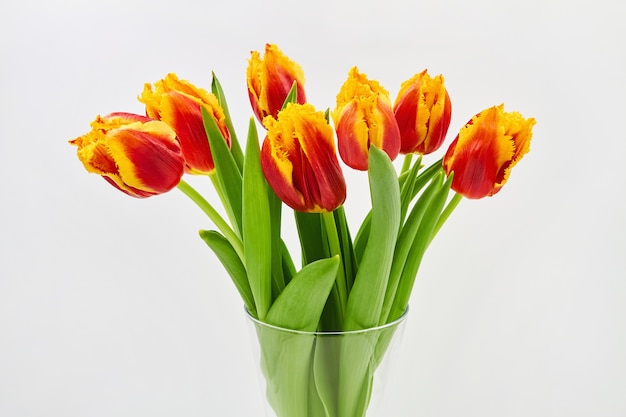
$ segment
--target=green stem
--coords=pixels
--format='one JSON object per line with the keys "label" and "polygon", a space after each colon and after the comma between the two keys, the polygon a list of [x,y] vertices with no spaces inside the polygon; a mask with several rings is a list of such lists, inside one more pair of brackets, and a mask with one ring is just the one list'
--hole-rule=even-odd
{"label": "green stem", "polygon": [[440,215],[430,239],[432,241],[443,225],[447,220],[458,205],[462,199],[462,195],[458,193],[455,193]]}
{"label": "green stem", "polygon": [[413,154],[411,153],[405,155],[403,162],[400,175],[401,175],[408,171],[410,168],[413,156]]}
{"label": "green stem", "polygon": [[235,217],[231,206],[229,202],[226,198],[218,178],[215,170],[208,174],[208,175],[225,210],[229,219],[230,223],[235,226],[235,232],[239,238],[241,238],[241,234],[237,227],[236,227],[238,223]]}
{"label": "green stem", "polygon": [[321,214],[326,231],[326,234],[328,238],[329,247],[331,256],[338,255],[341,263],[338,269],[337,276],[336,285],[339,297],[340,305],[340,313],[342,317],[344,316],[345,308],[347,304],[348,295],[347,294],[347,286],[343,262],[343,258],[338,234],[333,212],[325,212]]}
{"label": "green stem", "polygon": [[243,248],[241,240],[219,214],[204,197],[197,192],[190,184],[181,179],[177,187],[180,190],[196,204],[209,218],[231,244],[241,260],[244,261]]}

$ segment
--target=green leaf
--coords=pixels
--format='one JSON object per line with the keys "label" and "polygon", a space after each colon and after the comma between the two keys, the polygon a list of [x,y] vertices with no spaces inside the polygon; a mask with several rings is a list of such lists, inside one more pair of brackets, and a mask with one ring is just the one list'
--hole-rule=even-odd
{"label": "green leaf", "polygon": [[345,213],[344,207],[340,206],[333,213],[337,227],[342,251],[342,259],[348,292],[350,291],[354,281],[354,278],[358,269],[352,241]]}
{"label": "green leaf", "polygon": [[200,230],[200,236],[204,241],[212,250],[220,261],[231,278],[244,302],[246,308],[251,315],[256,316],[256,310],[254,300],[247,276],[245,268],[238,255],[226,238],[216,231]]}
{"label": "green leaf", "polygon": [[364,219],[360,227],[354,240],[354,250],[356,262],[357,266],[360,265],[368,240],[371,227],[372,214],[371,209]]}
{"label": "green leaf", "polygon": [[215,166],[214,174],[217,178],[219,185],[219,192],[223,194],[225,207],[233,223],[233,227],[241,236],[242,198],[242,177],[234,158],[229,149],[213,117],[206,111],[204,107],[201,107],[202,111],[203,120]]}
{"label": "green leaf", "polygon": [[[321,213],[307,213],[294,211],[302,253],[302,264],[306,265],[320,259],[330,258],[331,253]],[[344,310],[338,291],[335,284],[332,291],[321,319],[321,328],[325,330],[340,330],[343,324]]]}
{"label": "green leaf", "polygon": [[432,164],[426,169],[419,174],[414,183],[413,188],[412,197],[414,198],[422,189],[435,175],[441,171],[442,167],[442,160],[440,159]]}
{"label": "green leaf", "polygon": [[267,187],[268,193],[268,199],[270,210],[270,221],[272,257],[271,261],[272,267],[272,291],[273,295],[272,299],[275,299],[285,287],[285,282],[282,261],[281,229],[282,207],[282,202],[275,194],[271,187]]}
{"label": "green leaf", "polygon": [[282,239],[281,239],[280,243],[281,247],[281,260],[283,268],[283,276],[286,284],[288,284],[297,272],[292,258],[288,248]]}
{"label": "green leaf", "polygon": [[294,81],[290,90],[283,103],[282,108],[283,109],[290,103],[297,103],[297,81],[294,80]]}
{"label": "green leaf", "polygon": [[[439,217],[438,221],[432,234],[431,239],[436,235],[463,198],[461,194],[455,193]],[[454,173],[449,174],[452,176]]]}
{"label": "green leaf", "polygon": [[[421,158],[413,167],[413,169],[402,174],[398,180],[400,187],[402,187],[401,202],[401,219],[404,219],[404,215],[410,203],[423,188],[441,168],[441,160],[434,163],[415,178],[410,177],[416,175],[419,170]],[[372,211],[370,211],[364,219],[354,240],[354,251],[357,263],[360,264],[364,252],[368,241],[371,224]],[[406,203],[407,207],[403,207]]]}
{"label": "green leaf", "polygon": [[289,329],[303,331],[316,331],[323,310],[331,290],[334,284],[339,264],[339,256],[334,257],[316,261],[307,265],[298,272],[275,301],[269,311],[265,321],[270,324]]}
{"label": "green leaf", "polygon": [[196,204],[208,217],[231,244],[239,256],[242,261],[243,259],[243,246],[240,238],[207,200],[188,183],[181,179],[177,187],[180,190]]}
{"label": "green leaf", "polygon": [[245,264],[259,319],[264,320],[269,310],[272,297],[272,279],[271,274],[272,262],[271,227],[270,210],[267,190],[268,186],[263,174],[260,163],[260,151],[256,126],[253,119],[250,119],[244,164],[243,177],[243,197],[242,230]]}
{"label": "green leaf", "polygon": [[222,87],[214,72],[212,75],[212,93],[217,97],[218,101],[224,112],[226,124],[231,136],[231,145],[230,149],[238,168],[240,172],[243,170],[243,162],[244,156],[234,128],[228,107],[225,95]]}
{"label": "green leaf", "polygon": [[323,226],[320,213],[310,213],[294,211],[295,219],[302,251],[302,262],[303,266],[314,261],[330,257],[330,252],[327,241],[323,232]]}
{"label": "green leaf", "polygon": [[315,385],[311,384],[312,376],[312,361],[315,336],[282,329],[260,323],[255,323],[256,333],[259,340],[261,367],[266,383],[265,392],[268,401],[277,416],[284,417],[305,417],[324,414],[309,414],[314,410],[319,410],[320,400],[314,395]]}
{"label": "green leaf", "polygon": [[[341,344],[343,337],[331,336],[323,336],[317,338],[314,348],[313,367],[313,373],[316,390],[323,405],[324,412],[319,414],[315,414],[315,416],[338,417],[340,382],[339,372],[341,364]],[[345,382],[349,383],[352,381],[348,380]]]}
{"label": "green leaf", "polygon": [[394,254],[393,263],[387,288],[379,325],[382,325],[390,321],[389,316],[396,293],[407,259],[410,250],[415,240],[423,218],[433,198],[440,188],[442,183],[442,174],[433,179],[430,184],[421,195],[411,211],[399,235]]}
{"label": "green leaf", "polygon": [[348,295],[345,272],[342,260],[343,254],[340,240],[339,233],[335,219],[334,213],[330,212],[322,212],[321,217],[331,256],[340,256],[340,265],[335,282],[335,287],[338,297],[337,312],[333,314],[342,320],[344,319]]}
{"label": "green leaf", "polygon": [[366,248],[348,300],[345,328],[349,330],[363,329],[377,326],[379,321],[390,271],[392,265],[393,255],[400,224],[400,194],[397,176],[393,165],[385,152],[371,146],[369,153],[369,176],[372,206],[372,216],[371,227]]}
{"label": "green leaf", "polygon": [[400,280],[389,318],[391,320],[401,316],[407,308],[413,287],[421,261],[428,246],[432,240],[433,234],[447,199],[450,188],[452,177],[449,177],[437,191],[435,195],[430,202],[421,222],[407,257],[407,261],[402,272]]}

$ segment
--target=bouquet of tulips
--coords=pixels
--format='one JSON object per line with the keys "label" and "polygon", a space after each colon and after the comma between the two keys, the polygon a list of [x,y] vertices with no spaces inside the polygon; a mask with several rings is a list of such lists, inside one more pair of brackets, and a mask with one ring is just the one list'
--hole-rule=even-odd
{"label": "bouquet of tulips", "polygon": [[[107,182],[128,195],[141,198],[161,194],[177,187],[205,212],[217,230],[201,230],[200,236],[227,270],[250,316],[259,322],[299,332],[344,332],[366,330],[392,322],[404,315],[424,252],[463,196],[474,199],[494,195],[505,184],[514,165],[529,151],[533,121],[516,112],[505,112],[502,104],[483,110],[460,129],[443,157],[426,167],[422,157],[440,149],[450,125],[451,103],[442,75],[432,77],[424,70],[403,83],[393,104],[386,89],[353,67],[337,96],[335,110],[319,111],[307,102],[302,68],[269,43],[263,54],[252,52],[247,71],[247,84],[252,110],[265,131],[260,144],[256,121],[251,116],[243,149],[237,138],[222,86],[214,75],[210,93],[170,74],[153,85],[147,83],[138,99],[145,105],[145,114],[115,113],[95,118],[90,132],[71,141],[87,171],[101,175]],[[301,344],[273,338],[258,330],[269,401],[278,417],[364,417],[375,372],[391,336],[379,335],[365,342],[347,342],[329,349],[311,339]],[[371,209],[353,235],[343,205],[348,190],[336,150],[345,166],[367,172],[370,187]],[[297,267],[281,235],[284,204],[292,209],[300,240],[301,265]],[[221,211],[182,178],[186,175],[208,176],[220,200]],[[400,153],[406,156],[397,169],[392,162]]]}

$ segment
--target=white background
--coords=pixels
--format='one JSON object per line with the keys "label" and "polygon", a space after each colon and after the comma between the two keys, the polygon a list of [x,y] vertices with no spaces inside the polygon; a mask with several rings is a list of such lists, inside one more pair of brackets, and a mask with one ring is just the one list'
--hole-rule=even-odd
{"label": "white background", "polygon": [[[212,70],[220,77],[241,137],[251,113],[245,87],[245,70],[250,50],[260,50],[271,41],[304,67],[309,101],[321,109],[334,106],[335,96],[353,64],[385,86],[394,98],[401,82],[426,67],[431,74],[443,73],[454,105],[450,137],[477,111],[499,103],[537,119],[531,153],[516,167],[503,191],[492,199],[463,202],[428,251],[415,287],[396,377],[390,384],[391,416],[626,416],[626,288],[625,189],[626,47],[625,14],[618,1],[537,0],[523,1],[278,1],[134,1],[84,2],[2,2],[0,15],[0,417],[262,416],[262,404],[240,300],[223,269],[197,236],[197,229],[212,227],[198,210],[177,191],[147,200],[131,199],[84,170],[67,141],[86,132],[95,115],[116,111],[144,112],[136,98],[146,82],[154,82],[170,71],[209,89]],[[363,175],[349,173],[348,212],[355,229],[368,198]],[[197,184],[209,191],[209,180]]]}

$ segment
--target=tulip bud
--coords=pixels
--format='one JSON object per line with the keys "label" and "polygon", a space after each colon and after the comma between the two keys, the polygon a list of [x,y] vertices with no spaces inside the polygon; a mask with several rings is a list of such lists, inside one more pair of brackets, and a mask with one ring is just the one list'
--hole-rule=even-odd
{"label": "tulip bud", "polygon": [[330,212],[342,205],[346,197],[346,184],[335,151],[333,130],[327,122],[323,112],[316,111],[311,104],[290,104],[278,114],[277,120],[269,116],[263,121],[268,131],[261,150],[261,165],[266,179],[278,197],[289,206],[295,210],[303,212]]}
{"label": "tulip bud", "polygon": [[428,154],[437,150],[443,143],[450,123],[451,113],[451,104],[449,96],[444,85],[444,78],[439,74],[432,79],[425,69],[403,83],[394,104],[394,113],[399,126],[401,137],[400,153],[406,154],[411,153]]}
{"label": "tulip bud", "polygon": [[400,147],[400,132],[391,107],[391,103],[388,92],[376,81],[368,80],[365,74],[359,73],[358,69],[355,67],[350,70],[348,79],[341,88],[336,101],[337,105],[332,115],[337,135],[339,153],[343,161],[350,167],[360,170],[367,170],[368,162],[369,146],[373,145],[385,151],[392,161],[397,157]]}
{"label": "tulip bud", "polygon": [[261,123],[268,115],[276,118],[283,105],[285,100],[295,80],[297,84],[297,103],[304,104],[306,100],[304,85],[304,74],[302,68],[296,63],[290,60],[276,45],[266,44],[264,57],[262,59],[258,51],[252,51],[247,70],[247,82],[249,98],[254,112],[257,118]]}
{"label": "tulip bud", "polygon": [[214,171],[214,164],[202,117],[201,105],[213,117],[226,142],[230,147],[230,134],[226,125],[224,112],[214,95],[183,80],[179,80],[175,74],[170,73],[164,79],[157,81],[154,85],[146,84],[139,100],[146,105],[146,113],[149,117],[163,121],[172,127],[178,136],[185,159],[187,172],[193,174],[206,174]]}
{"label": "tulip bud", "polygon": [[98,174],[115,187],[129,195],[142,198],[167,192],[178,184],[184,172],[184,158],[175,133],[166,123],[138,115],[125,113],[113,113],[103,117],[99,116],[91,123],[92,131],[69,142],[78,147],[77,154],[87,171]]}
{"label": "tulip bud", "polygon": [[508,180],[511,170],[517,163],[530,149],[530,142],[535,119],[531,118],[525,119],[519,112],[504,112],[504,105],[489,108],[474,116],[461,130],[450,146],[443,160],[443,168],[447,175],[454,171],[452,189],[468,198],[477,199],[496,194]]}

